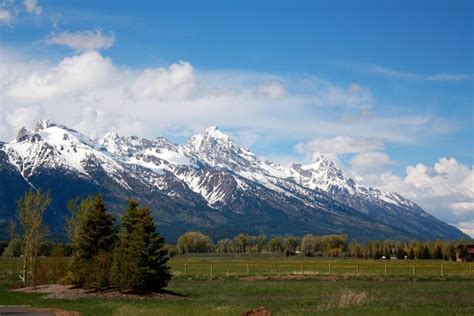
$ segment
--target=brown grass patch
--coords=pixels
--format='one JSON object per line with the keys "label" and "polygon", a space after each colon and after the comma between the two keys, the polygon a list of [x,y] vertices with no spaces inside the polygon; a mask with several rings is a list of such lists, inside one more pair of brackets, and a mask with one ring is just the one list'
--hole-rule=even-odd
{"label": "brown grass patch", "polygon": [[328,302],[318,306],[318,311],[327,311],[333,309],[343,309],[355,307],[363,305],[369,302],[372,299],[366,291],[358,292],[348,289],[344,289],[336,295],[330,298]]}

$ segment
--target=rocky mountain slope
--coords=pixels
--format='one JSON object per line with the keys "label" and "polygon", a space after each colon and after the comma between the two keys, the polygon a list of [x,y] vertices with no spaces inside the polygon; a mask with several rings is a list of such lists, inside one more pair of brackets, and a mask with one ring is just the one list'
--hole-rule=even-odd
{"label": "rocky mountain slope", "polygon": [[113,213],[119,216],[123,212],[128,198],[139,198],[142,203],[151,207],[158,221],[160,231],[171,240],[188,230],[198,230],[211,234],[215,238],[228,237],[240,232],[271,235],[297,234],[295,235],[342,233],[359,240],[382,239],[455,239],[467,237],[462,232],[430,215],[414,203],[397,194],[361,186],[348,177],[327,158],[320,156],[310,165],[295,164],[287,167],[264,160],[236,143],[216,127],[211,127],[201,134],[193,135],[184,145],[177,145],[162,137],[147,139],[134,136],[124,137],[112,132],[94,140],[70,128],[43,120],[30,130],[22,127],[15,141],[0,144],[0,225],[14,216],[15,200],[30,188],[51,190],[53,202],[46,218],[53,231],[60,235],[68,199],[102,191]]}

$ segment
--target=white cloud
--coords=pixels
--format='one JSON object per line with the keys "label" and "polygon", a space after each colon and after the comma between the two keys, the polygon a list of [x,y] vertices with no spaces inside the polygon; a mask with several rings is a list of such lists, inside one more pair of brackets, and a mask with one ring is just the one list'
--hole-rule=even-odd
{"label": "white cloud", "polygon": [[470,73],[440,73],[429,75],[424,75],[411,72],[401,71],[378,65],[370,65],[368,68],[369,72],[375,74],[402,80],[412,80],[435,81],[452,81],[471,80],[474,78],[474,74]]}
{"label": "white cloud", "polygon": [[260,84],[257,88],[258,93],[266,97],[272,98],[275,99],[281,98],[286,95],[287,91],[286,92],[286,88],[282,83],[278,82],[272,82],[268,83]]}
{"label": "white cloud", "polygon": [[188,62],[181,61],[178,63],[173,64],[167,68],[149,69],[144,70],[133,83],[132,90],[134,96],[139,98],[174,99],[184,99],[190,96],[194,91],[196,87],[196,80],[193,66]]}
{"label": "white cloud", "polygon": [[42,12],[42,8],[38,5],[37,0],[25,0],[24,3],[25,8],[27,12],[31,14],[40,15]]}
{"label": "white cloud", "polygon": [[18,129],[24,126],[29,126],[39,120],[43,114],[40,108],[32,106],[33,107],[23,107],[17,108],[12,112],[6,114],[6,120],[12,128]]}
{"label": "white cloud", "polygon": [[111,130],[115,130],[116,128],[109,119],[107,115],[103,110],[95,108],[91,106],[85,106],[82,110],[80,122],[74,126],[77,130],[86,132],[88,136],[94,138],[98,137]]}
{"label": "white cloud", "polygon": [[0,9],[0,26],[1,24],[6,25],[11,25],[14,19],[14,16],[12,12],[9,11],[11,10],[5,9]]}
{"label": "white cloud", "polygon": [[[34,126],[35,123],[44,116],[44,112],[42,108],[38,106],[31,106],[27,107],[19,107],[11,111],[7,111],[4,115],[0,115],[0,122],[3,127],[11,130],[16,131],[23,127],[29,127]],[[16,136],[15,134],[11,136]]]}
{"label": "white cloud", "polygon": [[[383,116],[371,115],[360,121],[348,122],[344,120],[348,112],[356,111],[372,107],[374,102],[370,92],[358,84],[345,87],[309,76],[283,78],[265,73],[230,71],[197,71],[190,62],[179,62],[163,68],[127,69],[116,67],[109,58],[105,58],[99,52],[87,52],[66,58],[55,64],[7,53],[0,46],[0,97],[5,105],[0,112],[11,111],[18,107],[38,105],[44,109],[45,115],[73,127],[83,120],[83,108],[90,107],[104,112],[111,126],[115,126],[123,134],[133,133],[151,137],[161,133],[167,134],[184,131],[188,134],[211,125],[217,125],[225,129],[237,131],[248,136],[243,138],[247,144],[262,141],[267,144],[314,138],[332,138],[336,135],[352,135],[348,138],[336,139],[337,146],[324,141],[324,151],[343,152],[354,152],[381,151],[383,147],[382,139],[398,142],[412,142],[425,133],[433,133],[430,125],[443,126],[444,122],[428,116]],[[284,82],[290,85],[285,95],[279,98],[262,97],[256,92],[261,83]],[[16,134],[16,130],[9,129],[0,139],[9,139]],[[305,143],[308,150],[321,151],[316,140],[313,149],[311,142]],[[378,135],[376,140],[369,135]],[[255,130],[259,133],[251,135]]]}
{"label": "white cloud", "polygon": [[458,215],[473,215],[474,217],[474,202],[458,202],[454,203],[451,203],[450,206],[454,213]]}
{"label": "white cloud", "polygon": [[467,221],[463,221],[456,224],[455,225],[455,226],[468,235],[472,237],[470,238],[474,238],[474,220],[471,220]]}
{"label": "white cloud", "polygon": [[49,45],[55,45],[66,46],[74,50],[79,53],[84,52],[100,50],[105,49],[112,47],[115,41],[115,37],[113,34],[109,35],[104,35],[101,31],[96,29],[92,31],[90,30],[86,31],[70,32],[67,31],[51,35],[43,42]]}
{"label": "white cloud", "polygon": [[111,61],[96,52],[88,52],[83,54],[64,59],[55,67],[45,72],[34,71],[28,75],[17,79],[7,87],[7,95],[13,98],[27,102],[29,101],[34,102],[43,99],[66,94],[78,92],[85,93],[93,91],[95,89],[100,88],[113,81],[116,70]]}
{"label": "white cloud", "polygon": [[390,158],[386,153],[382,152],[363,152],[353,157],[350,161],[351,166],[356,168],[369,169],[384,167],[388,165],[392,162]]}
{"label": "white cloud", "polygon": [[349,162],[349,173],[356,181],[365,185],[372,186],[376,186],[379,182],[380,175],[387,167],[393,163],[390,157],[384,152],[363,152],[354,156]]}
{"label": "white cloud", "polygon": [[471,166],[465,165],[460,163],[453,158],[442,158],[432,167],[420,163],[415,166],[408,166],[406,169],[406,176],[402,177],[396,176],[388,172],[381,175],[379,186],[391,191],[399,192],[406,197],[414,201],[436,216],[448,222],[454,222],[472,219],[474,212],[474,172]]}
{"label": "white cloud", "polygon": [[383,150],[384,146],[383,140],[375,137],[358,137],[360,138],[345,136],[337,136],[333,138],[316,138],[308,142],[295,144],[295,150],[299,153],[310,153],[319,152],[327,154],[344,154],[359,153],[373,151]]}

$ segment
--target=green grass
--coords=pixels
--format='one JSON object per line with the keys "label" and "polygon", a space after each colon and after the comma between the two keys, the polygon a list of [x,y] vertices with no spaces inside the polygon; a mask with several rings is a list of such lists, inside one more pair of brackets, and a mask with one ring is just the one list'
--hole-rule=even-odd
{"label": "green grass", "polygon": [[385,276],[385,264],[387,268],[387,277],[405,277],[413,275],[413,264],[415,267],[415,275],[420,277],[441,276],[441,271],[444,276],[469,278],[474,272],[474,268],[472,264],[465,262],[450,262],[431,260],[416,261],[390,260],[385,261],[377,260],[324,260],[308,257],[298,257],[246,256],[219,256],[213,255],[207,256],[192,255],[175,257],[170,260],[171,269],[176,275],[203,276],[210,276],[212,264],[212,276],[231,276],[258,275],[279,275],[284,274],[329,275],[329,269],[332,275],[361,276],[374,277]]}
{"label": "green grass", "polygon": [[[325,277],[309,277],[302,279],[283,278],[279,279],[273,276],[275,262],[282,272],[291,272],[304,263],[306,269],[318,268],[323,269],[329,262],[312,258],[256,257],[245,256],[229,257],[205,256],[180,256],[172,259],[170,264],[176,275],[167,289],[184,295],[184,299],[164,301],[148,299],[139,300],[90,298],[69,301],[44,299],[39,295],[10,292],[6,291],[9,280],[8,271],[16,266],[13,260],[0,259],[0,305],[29,305],[37,307],[53,307],[79,311],[84,315],[239,315],[242,311],[264,305],[276,315],[313,315],[317,313],[333,315],[350,314],[381,314],[440,315],[449,314],[474,315],[474,280],[465,273],[467,264],[445,263],[445,268],[459,276],[437,279],[427,276],[431,271],[438,272],[440,261],[416,262],[417,270],[421,276],[414,279],[410,277],[402,277],[406,270],[411,273],[411,262],[388,262],[389,271],[397,272],[400,277],[392,278],[379,277],[384,274],[384,262],[376,261],[358,261],[363,276],[346,279],[337,279]],[[331,265],[334,273],[355,269],[356,261],[332,261]],[[247,279],[231,274],[246,274],[246,264],[250,265],[250,275],[265,274],[270,276],[264,280],[253,277]],[[210,280],[209,275],[211,262],[213,266],[214,279]],[[188,275],[183,274],[184,264],[188,264]]]}

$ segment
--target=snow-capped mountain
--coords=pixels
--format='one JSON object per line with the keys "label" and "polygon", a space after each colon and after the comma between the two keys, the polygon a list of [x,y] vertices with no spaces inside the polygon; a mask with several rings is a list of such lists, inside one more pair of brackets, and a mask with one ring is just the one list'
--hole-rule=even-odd
{"label": "snow-capped mountain", "polygon": [[197,229],[210,233],[217,237],[230,236],[239,232],[274,234],[317,234],[344,233],[361,240],[380,238],[408,239],[412,238],[429,239],[439,238],[449,239],[466,237],[463,233],[431,216],[415,204],[396,193],[385,192],[357,184],[325,157],[320,155],[311,165],[294,164],[288,167],[267,161],[235,143],[231,137],[223,133],[216,127],[210,127],[201,134],[194,135],[183,145],[175,144],[162,137],[147,139],[134,136],[124,137],[111,132],[95,140],[69,128],[43,119],[33,129],[21,128],[15,141],[0,144],[0,222],[12,217],[15,199],[30,187],[51,190],[53,197],[52,211],[47,218],[60,232],[67,200],[92,193],[102,192],[115,214],[121,213],[128,198],[138,198],[154,210],[160,228],[167,237],[174,238],[186,230]]}

